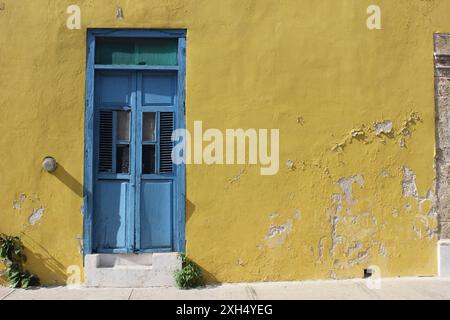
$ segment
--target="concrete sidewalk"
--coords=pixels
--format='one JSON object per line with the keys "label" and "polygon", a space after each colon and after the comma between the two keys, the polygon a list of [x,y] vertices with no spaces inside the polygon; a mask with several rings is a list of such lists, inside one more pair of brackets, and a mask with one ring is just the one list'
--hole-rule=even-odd
{"label": "concrete sidewalk", "polygon": [[0,287],[0,300],[98,300],[156,300],[160,299],[189,300],[283,300],[340,299],[348,300],[407,299],[433,300],[450,299],[450,279],[438,278],[400,278],[396,279],[382,279],[379,289],[369,289],[368,284],[365,280],[317,281],[270,283],[228,284],[216,286],[209,286],[205,288],[185,291],[174,288],[165,288],[131,289],[89,288],[70,289],[65,287],[43,288],[28,290],[22,290]]}

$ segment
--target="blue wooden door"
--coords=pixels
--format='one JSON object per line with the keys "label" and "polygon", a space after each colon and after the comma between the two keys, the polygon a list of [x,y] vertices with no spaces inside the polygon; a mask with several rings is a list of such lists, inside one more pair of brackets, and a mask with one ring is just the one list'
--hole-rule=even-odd
{"label": "blue wooden door", "polygon": [[125,71],[103,70],[96,73],[95,90],[95,125],[96,129],[95,146],[95,165],[93,249],[96,252],[156,252],[173,251],[175,246],[174,239],[176,215],[177,184],[178,168],[172,164],[171,154],[173,145],[171,138],[177,119],[178,99],[177,72],[169,71]]}
{"label": "blue wooden door", "polygon": [[171,138],[175,123],[175,117],[177,102],[177,73],[168,71],[162,72],[146,72],[137,73],[137,99],[138,127],[142,129],[138,131],[137,162],[138,199],[137,203],[136,246],[137,251],[171,251],[173,247],[173,214],[176,170],[173,165],[171,155],[173,146]]}

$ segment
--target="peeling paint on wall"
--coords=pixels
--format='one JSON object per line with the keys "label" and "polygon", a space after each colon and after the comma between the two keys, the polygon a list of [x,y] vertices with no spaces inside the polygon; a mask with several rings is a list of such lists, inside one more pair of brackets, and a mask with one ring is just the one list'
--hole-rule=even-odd
{"label": "peeling paint on wall", "polygon": [[375,133],[378,137],[379,136],[382,134],[388,135],[392,133],[393,131],[393,122],[389,120],[385,120],[385,121],[377,123],[376,122],[374,126],[375,128]]}
{"label": "peeling paint on wall", "polygon": [[338,184],[343,192],[345,196],[346,201],[351,204],[355,203],[355,199],[353,197],[353,184],[358,184],[362,189],[364,186],[364,178],[360,175],[356,175],[348,178],[343,178],[339,179]]}
{"label": "peeling paint on wall", "polygon": [[28,219],[30,225],[34,225],[42,219],[44,213],[44,209],[42,208],[38,208],[33,210],[31,216],[30,214],[29,221]]}
{"label": "peeling paint on wall", "polygon": [[289,171],[290,170],[292,171],[296,169],[295,166],[295,162],[292,160],[287,160],[286,165]]}
{"label": "peeling paint on wall", "polygon": [[324,256],[324,241],[326,241],[326,237],[321,237],[319,241],[318,247],[318,251],[319,259],[322,259]]}
{"label": "peeling paint on wall", "polygon": [[13,209],[16,210],[20,210],[22,206],[26,199],[27,198],[25,193],[20,193],[17,199],[13,200]]}
{"label": "peeling paint on wall", "polygon": [[357,258],[349,260],[348,262],[348,266],[351,267],[353,266],[361,263],[369,258],[369,250],[365,250],[367,251],[360,252],[358,253]]}
{"label": "peeling paint on wall", "polygon": [[418,192],[416,184],[416,176],[414,172],[409,168],[405,167],[403,167],[403,175],[402,188],[403,196],[406,197],[418,198]]}
{"label": "peeling paint on wall", "polygon": [[[399,13],[376,38],[370,36],[364,24],[367,3],[351,0],[346,11],[338,1],[254,1],[250,8],[240,0],[152,1],[136,0],[123,5],[127,20],[117,21],[108,16],[117,10],[116,4],[105,0],[90,1],[83,9],[83,31],[69,32],[61,26],[63,10],[49,0],[36,1],[26,0],[20,8],[14,3],[0,14],[0,40],[9,44],[0,61],[1,72],[12,76],[3,84],[0,105],[8,106],[1,120],[5,129],[0,141],[4,150],[10,151],[8,161],[15,164],[2,178],[1,193],[0,232],[19,233],[29,226],[30,213],[40,208],[46,208],[33,219],[36,225],[27,229],[39,243],[26,243],[33,254],[55,262],[51,272],[41,261],[30,261],[30,268],[47,284],[64,283],[66,268],[73,263],[81,265],[80,244],[75,239],[82,234],[81,199],[54,176],[42,173],[39,160],[52,153],[80,185],[83,181],[85,96],[77,89],[85,87],[86,26],[105,28],[141,28],[150,20],[152,28],[184,28],[188,30],[186,111],[187,127],[192,132],[193,120],[202,120],[209,128],[280,128],[280,156],[286,167],[275,176],[261,178],[254,167],[196,165],[186,167],[186,197],[192,205],[187,213],[187,254],[211,275],[210,281],[229,282],[361,278],[363,267],[378,265],[384,276],[432,275],[436,273],[437,211],[433,195],[439,195],[439,211],[448,213],[450,193],[444,187],[449,181],[450,130],[448,101],[442,97],[439,104],[442,115],[438,122],[438,188],[433,187],[435,150],[432,33],[439,29],[450,29],[450,1],[384,1],[385,11]],[[447,94],[449,72],[443,67],[439,72],[438,92]],[[450,234],[450,214],[440,218],[442,234]],[[363,17],[360,29],[354,15],[359,12]],[[20,204],[19,193],[26,191],[27,199]],[[33,193],[39,194],[41,200],[31,201]],[[56,277],[57,269],[62,269],[64,276]],[[414,171],[408,172],[404,178],[403,166]],[[9,37],[12,31],[24,37]],[[324,29],[327,33],[326,41],[316,41],[323,38]],[[369,67],[371,77],[363,77]],[[35,72],[36,66],[49,66]],[[232,45],[222,46],[232,38]]]}
{"label": "peeling paint on wall", "polygon": [[284,224],[278,225],[272,225],[269,229],[265,237],[265,243],[269,248],[273,249],[279,247],[284,244],[284,243],[289,235],[292,231],[293,227],[293,221],[294,220],[290,219]]}
{"label": "peeling paint on wall", "polygon": [[[292,217],[288,219],[285,223],[281,224],[277,224],[273,223],[272,224],[266,234],[264,239],[264,243],[267,247],[272,249],[277,248],[283,245],[293,230],[294,222],[301,220],[301,212],[299,209],[295,209]],[[275,212],[268,215],[269,219],[272,220],[279,218],[279,213]],[[258,245],[258,248],[262,248],[264,246]]]}

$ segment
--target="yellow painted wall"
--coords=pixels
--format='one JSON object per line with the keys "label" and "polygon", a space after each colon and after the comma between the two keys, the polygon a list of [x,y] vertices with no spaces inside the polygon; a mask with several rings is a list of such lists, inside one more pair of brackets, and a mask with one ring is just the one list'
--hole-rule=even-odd
{"label": "yellow painted wall", "polygon": [[[22,234],[29,258],[27,267],[47,284],[64,282],[68,265],[82,265],[79,240],[82,236],[82,205],[86,28],[188,28],[187,51],[187,124],[191,130],[194,120],[202,120],[205,128],[280,128],[280,170],[277,176],[260,177],[259,166],[187,166],[187,254],[205,270],[209,280],[223,282],[341,278],[361,277],[365,267],[378,264],[384,276],[436,275],[437,219],[432,208],[434,169],[434,113],[433,32],[450,32],[449,0],[171,0],[77,0],[0,0],[6,7],[0,11],[0,151],[0,233]],[[369,4],[378,4],[382,11],[382,30],[368,31],[366,10]],[[403,166],[415,173],[419,197],[403,197]],[[76,3],[81,7],[82,30],[68,30],[66,7]],[[40,166],[42,157],[53,155],[61,165],[55,175],[44,173]],[[376,136],[374,122],[393,121],[393,131],[388,135]],[[344,193],[338,183],[353,176],[352,198]],[[31,225],[29,219],[33,210],[44,208],[42,217]],[[122,5],[125,19],[121,21],[115,19],[117,5]],[[288,169],[287,160],[294,161],[294,167]],[[404,128],[408,128],[409,135],[403,136]]]}

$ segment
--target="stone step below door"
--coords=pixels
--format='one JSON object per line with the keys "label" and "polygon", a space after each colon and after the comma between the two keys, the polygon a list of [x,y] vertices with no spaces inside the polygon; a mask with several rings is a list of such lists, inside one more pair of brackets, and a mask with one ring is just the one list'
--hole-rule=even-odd
{"label": "stone step below door", "polygon": [[96,254],[86,255],[85,260],[85,287],[92,287],[115,288],[136,288],[159,287],[171,287],[175,286],[174,272],[181,269],[182,265],[181,258],[178,253],[150,253],[146,254]]}

